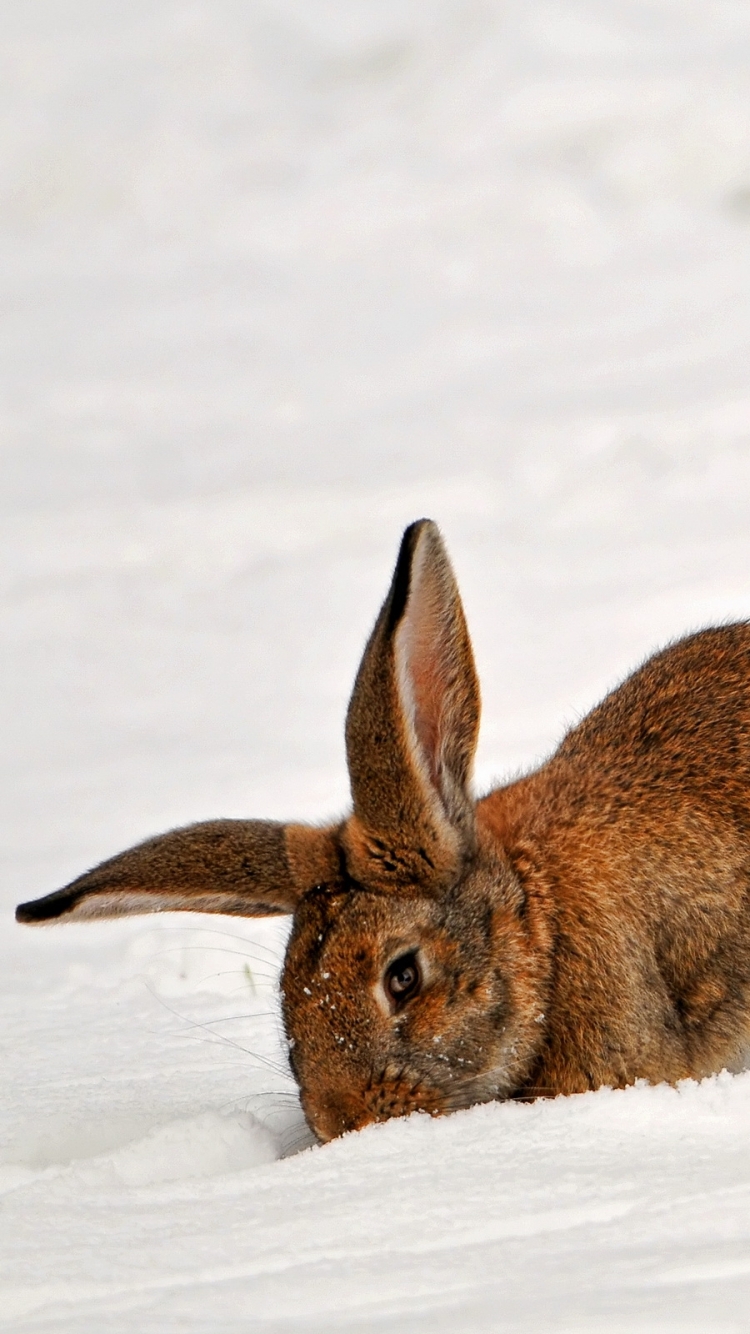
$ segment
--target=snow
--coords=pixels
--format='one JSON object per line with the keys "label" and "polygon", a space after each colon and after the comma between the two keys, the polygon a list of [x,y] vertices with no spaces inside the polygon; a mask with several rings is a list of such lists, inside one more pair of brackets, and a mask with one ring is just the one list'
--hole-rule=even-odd
{"label": "snow", "polygon": [[216,815],[325,818],[347,807],[342,720],[361,649],[387,585],[403,524],[425,513],[441,522],[462,588],[485,693],[478,787],[535,763],[568,725],[655,647],[697,626],[750,615],[750,9],[734,0],[354,0],[32,1],[4,12],[0,73],[0,672],[0,726],[6,755],[0,846],[2,1044],[0,1326],[19,1331],[455,1331],[739,1332],[750,1303],[750,1071],[671,1089],[641,1087],[531,1105],[488,1105],[437,1122],[417,1115],[310,1150],[284,1056],[275,990],[286,925],[191,917],[138,919],[33,932],[13,925],[12,908],[153,831]]}

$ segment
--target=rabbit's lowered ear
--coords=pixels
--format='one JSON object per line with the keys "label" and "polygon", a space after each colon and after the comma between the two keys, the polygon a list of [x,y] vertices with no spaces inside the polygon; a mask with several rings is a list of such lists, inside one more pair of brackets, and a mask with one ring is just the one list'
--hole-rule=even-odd
{"label": "rabbit's lowered ear", "polygon": [[370,884],[374,877],[390,888],[407,883],[442,882],[454,875],[474,841],[473,805],[468,786],[479,726],[479,689],[469,636],[455,578],[437,527],[428,519],[411,524],[404,535],[391,587],[365,651],[348,710],[345,738],[355,814],[342,832],[350,873]]}
{"label": "rabbit's lowered ear", "polygon": [[76,920],[167,911],[191,911],[251,917],[292,913],[305,891],[339,873],[339,855],[331,831],[263,821],[215,820],[190,826],[151,839],[108,860],[73,881],[70,885],[41,899],[20,905],[15,912],[18,922],[34,924],[55,920]]}

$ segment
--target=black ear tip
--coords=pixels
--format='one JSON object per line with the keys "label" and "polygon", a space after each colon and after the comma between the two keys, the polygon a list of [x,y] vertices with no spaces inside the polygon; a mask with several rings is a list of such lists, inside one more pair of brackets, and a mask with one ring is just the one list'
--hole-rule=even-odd
{"label": "black ear tip", "polygon": [[417,543],[422,533],[427,530],[438,536],[438,529],[433,520],[423,518],[415,521],[406,528],[403,534],[392,582],[388,620],[388,630],[392,631],[398,625],[404,612],[408,598],[411,578],[411,570]]}
{"label": "black ear tip", "polygon": [[423,530],[427,529],[431,530],[436,534],[438,530],[435,521],[426,517],[422,517],[409,524],[404,531],[401,544],[400,556],[405,549],[412,550],[417,539]]}
{"label": "black ear tip", "polygon": [[76,897],[65,891],[58,891],[39,899],[18,905],[15,912],[15,918],[18,923],[25,924],[36,924],[41,922],[53,920],[61,916],[73,906]]}
{"label": "black ear tip", "polygon": [[17,906],[15,912],[15,920],[20,923],[28,923],[36,920],[33,911],[33,903],[25,903]]}

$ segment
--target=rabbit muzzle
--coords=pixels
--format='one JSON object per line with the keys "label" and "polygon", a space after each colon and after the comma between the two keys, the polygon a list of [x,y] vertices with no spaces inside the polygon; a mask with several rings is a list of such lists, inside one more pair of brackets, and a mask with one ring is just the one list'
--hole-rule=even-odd
{"label": "rabbit muzzle", "polygon": [[363,1129],[367,1125],[409,1115],[419,1111],[435,1116],[445,1111],[444,1096],[440,1090],[431,1087],[418,1073],[403,1068],[392,1072],[385,1071],[360,1090],[353,1090],[349,1087],[323,1090],[316,1095],[303,1091],[302,1101],[307,1121],[320,1141],[325,1142],[351,1131]]}

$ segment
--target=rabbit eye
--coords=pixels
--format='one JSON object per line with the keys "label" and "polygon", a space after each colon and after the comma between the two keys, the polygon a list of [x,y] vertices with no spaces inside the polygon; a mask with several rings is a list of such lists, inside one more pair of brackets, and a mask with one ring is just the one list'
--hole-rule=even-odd
{"label": "rabbit eye", "polygon": [[386,992],[399,1008],[419,992],[421,985],[421,974],[415,953],[409,953],[401,956],[391,963],[386,972],[384,982]]}

